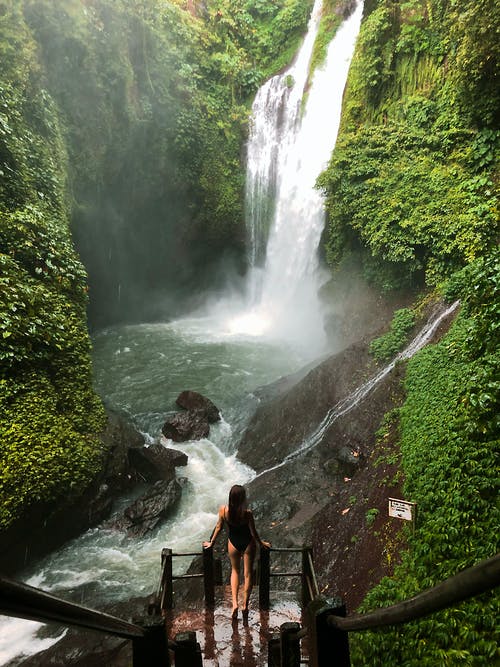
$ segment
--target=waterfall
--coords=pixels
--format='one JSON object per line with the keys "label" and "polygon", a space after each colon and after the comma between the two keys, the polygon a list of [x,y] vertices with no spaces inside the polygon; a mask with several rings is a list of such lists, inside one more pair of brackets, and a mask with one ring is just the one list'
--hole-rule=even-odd
{"label": "waterfall", "polygon": [[343,92],[361,20],[362,2],[358,3],[354,12],[341,26],[330,44],[324,65],[316,70],[310,86],[307,91],[310,61],[321,14],[322,1],[316,0],[309,23],[307,35],[293,64],[283,73],[272,78],[259,90],[253,105],[248,148],[246,204],[250,265],[247,312],[232,322],[233,332],[268,333],[282,339],[306,343],[318,353],[322,351],[325,342],[322,311],[318,293],[324,278],[319,264],[318,250],[325,219],[322,195],[315,188],[316,179],[326,166],[335,145],[340,119]]}

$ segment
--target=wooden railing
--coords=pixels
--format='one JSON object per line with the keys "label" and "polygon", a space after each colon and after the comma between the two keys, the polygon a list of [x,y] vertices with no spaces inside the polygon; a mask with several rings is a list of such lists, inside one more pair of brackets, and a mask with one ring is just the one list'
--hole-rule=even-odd
{"label": "wooden railing", "polygon": [[[304,546],[299,548],[260,548],[260,554],[258,574],[259,594],[259,605],[261,609],[269,609],[270,599],[270,586],[271,578],[280,577],[296,577],[301,579],[301,592],[302,606],[304,607],[312,600],[319,595],[319,591],[314,570],[312,555],[312,548],[308,546]],[[284,554],[301,553],[302,558],[301,569],[296,571],[272,571],[270,562],[271,558],[271,553]]]}
{"label": "wooden railing", "polygon": [[[203,583],[205,603],[206,607],[213,607],[215,600],[215,586],[222,583],[222,571],[220,559],[214,559],[212,547],[203,549],[202,553],[197,552],[175,553],[169,548],[163,548],[161,556],[161,572],[158,587],[149,604],[150,613],[161,613],[173,609],[174,603],[174,580],[183,580],[203,579]],[[202,556],[202,572],[179,575],[173,575],[173,557],[198,557]]]}
{"label": "wooden railing", "polygon": [[500,585],[500,554],[490,558],[403,602],[365,614],[351,616],[346,618],[345,606],[340,598],[325,600],[318,596],[311,600],[305,610],[306,623],[302,629],[298,624],[285,623],[276,636],[272,637],[269,646],[269,667],[298,667],[301,663],[300,641],[306,637],[309,649],[309,657],[308,664],[312,667],[351,667],[348,634],[353,631],[360,631],[409,622],[454,605],[462,601],[493,589]]}
{"label": "wooden railing", "polygon": [[74,626],[113,635],[131,640],[133,648],[133,667],[151,667],[156,666],[169,667],[169,647],[163,618],[156,616],[145,616],[140,623],[133,624],[105,613],[63,600],[38,589],[0,576],[0,614],[43,622],[56,622],[68,626]]}
{"label": "wooden railing", "polygon": [[[348,633],[404,623],[418,619],[500,586],[500,553],[401,603],[365,614],[346,617],[345,606],[340,598],[329,600],[320,598],[310,546],[297,549],[261,549],[258,579],[259,587],[259,603],[262,609],[269,609],[270,593],[270,582],[273,577],[300,577],[305,622],[302,628],[299,623],[284,623],[268,642],[268,667],[298,667],[301,663],[301,641],[307,637],[310,667],[350,667],[349,642]],[[221,584],[221,568],[213,556],[213,549],[209,547],[202,552],[203,573],[175,576],[171,573],[173,556],[197,556],[201,554],[174,554],[171,549],[163,549],[161,574],[158,590],[149,606],[150,615],[133,624],[113,616],[66,601],[31,586],[0,577],[0,613],[41,622],[55,622],[98,631],[131,640],[133,648],[133,667],[169,667],[171,650],[174,654],[176,667],[202,667],[201,651],[194,632],[177,633],[174,641],[168,641],[163,617],[159,614],[173,606],[173,580],[179,579],[203,578],[206,606],[214,606],[216,584]],[[270,560],[272,553],[302,553],[302,562],[300,571],[271,571]]]}
{"label": "wooden railing", "polygon": [[[156,613],[162,613],[173,608],[174,604],[174,581],[181,580],[203,579],[205,603],[207,607],[213,607],[215,600],[215,586],[222,584],[222,567],[220,559],[214,559],[213,547],[203,548],[203,553],[175,553],[169,548],[163,548],[161,559],[161,571],[158,587],[150,602],[150,611]],[[270,583],[272,578],[281,577],[297,577],[301,579],[302,602],[304,607],[313,599],[319,595],[318,587],[314,571],[311,546],[299,548],[261,548],[258,565],[257,580],[259,591],[259,607],[266,610],[270,607]],[[271,571],[270,557],[272,552],[279,554],[290,554],[297,553],[302,555],[301,569],[296,571]],[[198,573],[192,573],[180,575],[173,575],[173,558],[184,557],[198,557],[202,555],[202,571]]]}
{"label": "wooden railing", "polygon": [[63,600],[39,589],[6,578],[0,577],[0,614],[46,623],[55,622],[68,626],[73,626],[100,632],[127,639],[132,640],[132,667],[171,667],[170,655],[174,655],[175,667],[202,667],[202,656],[200,646],[196,639],[196,633],[191,631],[177,633],[174,640],[168,640],[164,618],[158,615],[145,615],[140,622],[132,623],[105,613]]}

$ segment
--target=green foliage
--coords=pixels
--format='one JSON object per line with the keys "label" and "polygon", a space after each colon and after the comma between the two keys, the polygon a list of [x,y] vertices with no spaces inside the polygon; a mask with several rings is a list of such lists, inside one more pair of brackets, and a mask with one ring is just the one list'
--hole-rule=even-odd
{"label": "green foliage", "polygon": [[393,358],[395,354],[403,349],[408,340],[408,335],[415,323],[415,314],[410,308],[405,308],[395,311],[390,330],[385,334],[371,342],[370,349],[370,353],[378,360],[387,360]]}
{"label": "green foliage", "polygon": [[[491,123],[491,99],[498,101],[498,93],[491,90],[493,78],[488,75],[498,55],[498,15],[487,1],[481,3],[484,16],[473,2],[445,4],[439,0],[411,0],[401,3],[380,0],[369,5],[369,12],[362,26],[347,85],[341,130],[330,165],[318,182],[326,196],[330,223],[326,247],[329,261],[336,265],[346,253],[356,251],[362,259],[367,277],[385,290],[423,283],[434,285],[494,246],[498,238],[497,170],[499,133]],[[468,41],[476,69],[466,82],[463,61],[467,58],[460,41]],[[468,85],[474,88],[479,105],[463,92]],[[471,45],[471,37],[480,38],[485,42],[477,49]],[[483,55],[476,60],[476,51]]]}
{"label": "green foliage", "polygon": [[366,513],[365,518],[367,526],[372,526],[380,512],[379,509],[375,508],[370,508]]}
{"label": "green foliage", "polygon": [[212,41],[213,58],[231,91],[234,99],[246,99],[255,92],[264,79],[288,64],[297,49],[301,38],[305,32],[312,4],[311,0],[276,0],[264,3],[260,0],[216,0],[208,3],[209,28]]}
{"label": "green foliage", "polygon": [[[6,528],[32,504],[42,502],[55,502],[78,497],[100,467],[102,453],[96,433],[102,426],[102,409],[88,386],[82,390],[76,383],[69,388],[66,378],[60,380],[67,391],[62,393],[44,374],[29,372],[17,379],[16,384],[0,378],[0,432],[2,436],[2,445],[0,449],[0,528]],[[82,410],[81,419],[75,419],[75,414],[71,408],[72,403]],[[71,392],[75,392],[68,406],[65,400]]]}
{"label": "green foliage", "polygon": [[69,229],[67,158],[66,145],[60,116],[53,98],[41,84],[35,43],[25,23],[19,3],[3,3],[0,18],[0,48],[3,57],[0,87],[2,102],[0,119],[0,528],[6,528],[26,511],[32,503],[54,501],[78,495],[95,473],[102,458],[98,435],[104,423],[104,409],[92,389],[89,340],[85,317],[87,296],[86,274],[73,246]]}
{"label": "green foliage", "polygon": [[495,351],[500,339],[500,252],[497,247],[491,252],[455,274],[449,279],[444,287],[445,296],[450,300],[461,298],[464,311],[469,316],[469,327],[467,341],[467,347],[474,356],[478,357]]}
{"label": "green foliage", "polygon": [[[498,298],[499,258],[497,250],[489,256],[476,261],[449,282],[448,291],[449,297],[460,297],[464,305],[457,320],[448,334],[439,344],[427,347],[409,362],[406,382],[407,399],[400,411],[401,452],[405,479],[404,495],[418,504],[418,521],[415,536],[408,536],[410,546],[393,578],[383,580],[367,597],[363,605],[364,610],[388,605],[407,598],[494,554],[497,549],[500,508],[498,504],[498,464],[500,397],[500,360],[498,326]],[[500,595],[493,591],[398,629],[355,635],[353,658],[363,665],[380,665],[380,656],[384,655],[384,666],[458,664],[477,665],[492,664],[498,656],[495,635],[495,625],[500,605]]]}
{"label": "green foliage", "polygon": [[344,6],[336,0],[329,0],[323,3],[321,18],[314,45],[310,66],[311,73],[325,61],[328,47],[336,32],[343,20],[348,14],[348,10],[352,8],[349,2],[343,3]]}
{"label": "green foliage", "polygon": [[427,283],[433,285],[495,244],[498,232],[496,201],[493,182],[484,171],[481,175],[471,172],[471,162],[477,141],[477,133],[462,131],[430,132],[423,129],[410,131],[407,125],[393,125],[361,128],[355,133],[344,134],[339,140],[328,169],[318,181],[325,194],[330,221],[327,251],[330,262],[337,262],[352,243],[349,236],[355,231],[374,257],[384,265],[391,264],[396,268],[403,267],[408,277],[424,274]]}

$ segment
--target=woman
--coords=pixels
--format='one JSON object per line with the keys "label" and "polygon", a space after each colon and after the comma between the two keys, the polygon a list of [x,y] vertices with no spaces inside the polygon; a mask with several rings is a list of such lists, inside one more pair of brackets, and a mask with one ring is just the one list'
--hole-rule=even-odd
{"label": "woman", "polygon": [[246,493],[244,487],[240,485],[234,485],[230,490],[229,494],[228,505],[219,507],[218,520],[210,541],[202,543],[205,549],[213,546],[225,522],[228,528],[228,553],[231,565],[232,618],[236,619],[238,611],[238,598],[240,563],[243,555],[244,569],[244,595],[242,612],[245,617],[248,613],[248,604],[252,588],[252,574],[257,542],[264,548],[271,548],[270,543],[260,539],[257,533],[252,512],[247,508],[246,499]]}

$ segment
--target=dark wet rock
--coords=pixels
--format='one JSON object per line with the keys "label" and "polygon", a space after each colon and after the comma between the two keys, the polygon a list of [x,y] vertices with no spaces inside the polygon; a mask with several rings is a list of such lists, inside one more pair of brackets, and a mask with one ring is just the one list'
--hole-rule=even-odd
{"label": "dark wet rock", "polygon": [[130,537],[142,537],[156,528],[172,513],[181,497],[182,487],[179,479],[159,480],[143,495],[128,507],[124,511],[120,517],[109,522],[107,527],[119,530],[125,530]]}
{"label": "dark wet rock", "polygon": [[176,442],[183,442],[189,440],[196,440],[206,438],[209,434],[210,428],[208,419],[204,411],[189,411],[184,413],[178,413],[167,419],[162,428],[162,432],[165,437]]}
{"label": "dark wet rock", "polygon": [[187,455],[175,449],[167,448],[160,444],[156,443],[149,446],[145,446],[140,448],[130,448],[128,454],[130,464],[139,474],[144,481],[149,482],[155,482],[161,480],[169,480],[175,478],[175,468],[178,466],[186,466],[188,461]]}
{"label": "dark wet rock", "polygon": [[[325,360],[312,369],[284,393],[272,398],[258,407],[238,447],[238,457],[259,472],[267,468],[280,463],[285,457],[298,449],[314,432],[331,408],[366,380],[367,371],[374,366],[366,345],[359,343]],[[331,442],[331,448],[337,450],[345,444],[342,440]]]}
{"label": "dark wet rock", "polygon": [[178,406],[189,411],[199,411],[205,414],[210,424],[220,420],[220,411],[211,400],[197,392],[189,390],[185,390],[177,397],[176,402]]}
{"label": "dark wet rock", "polygon": [[363,458],[361,452],[356,448],[344,446],[339,449],[336,455],[339,462],[339,470],[340,474],[353,476],[359,467]]}

